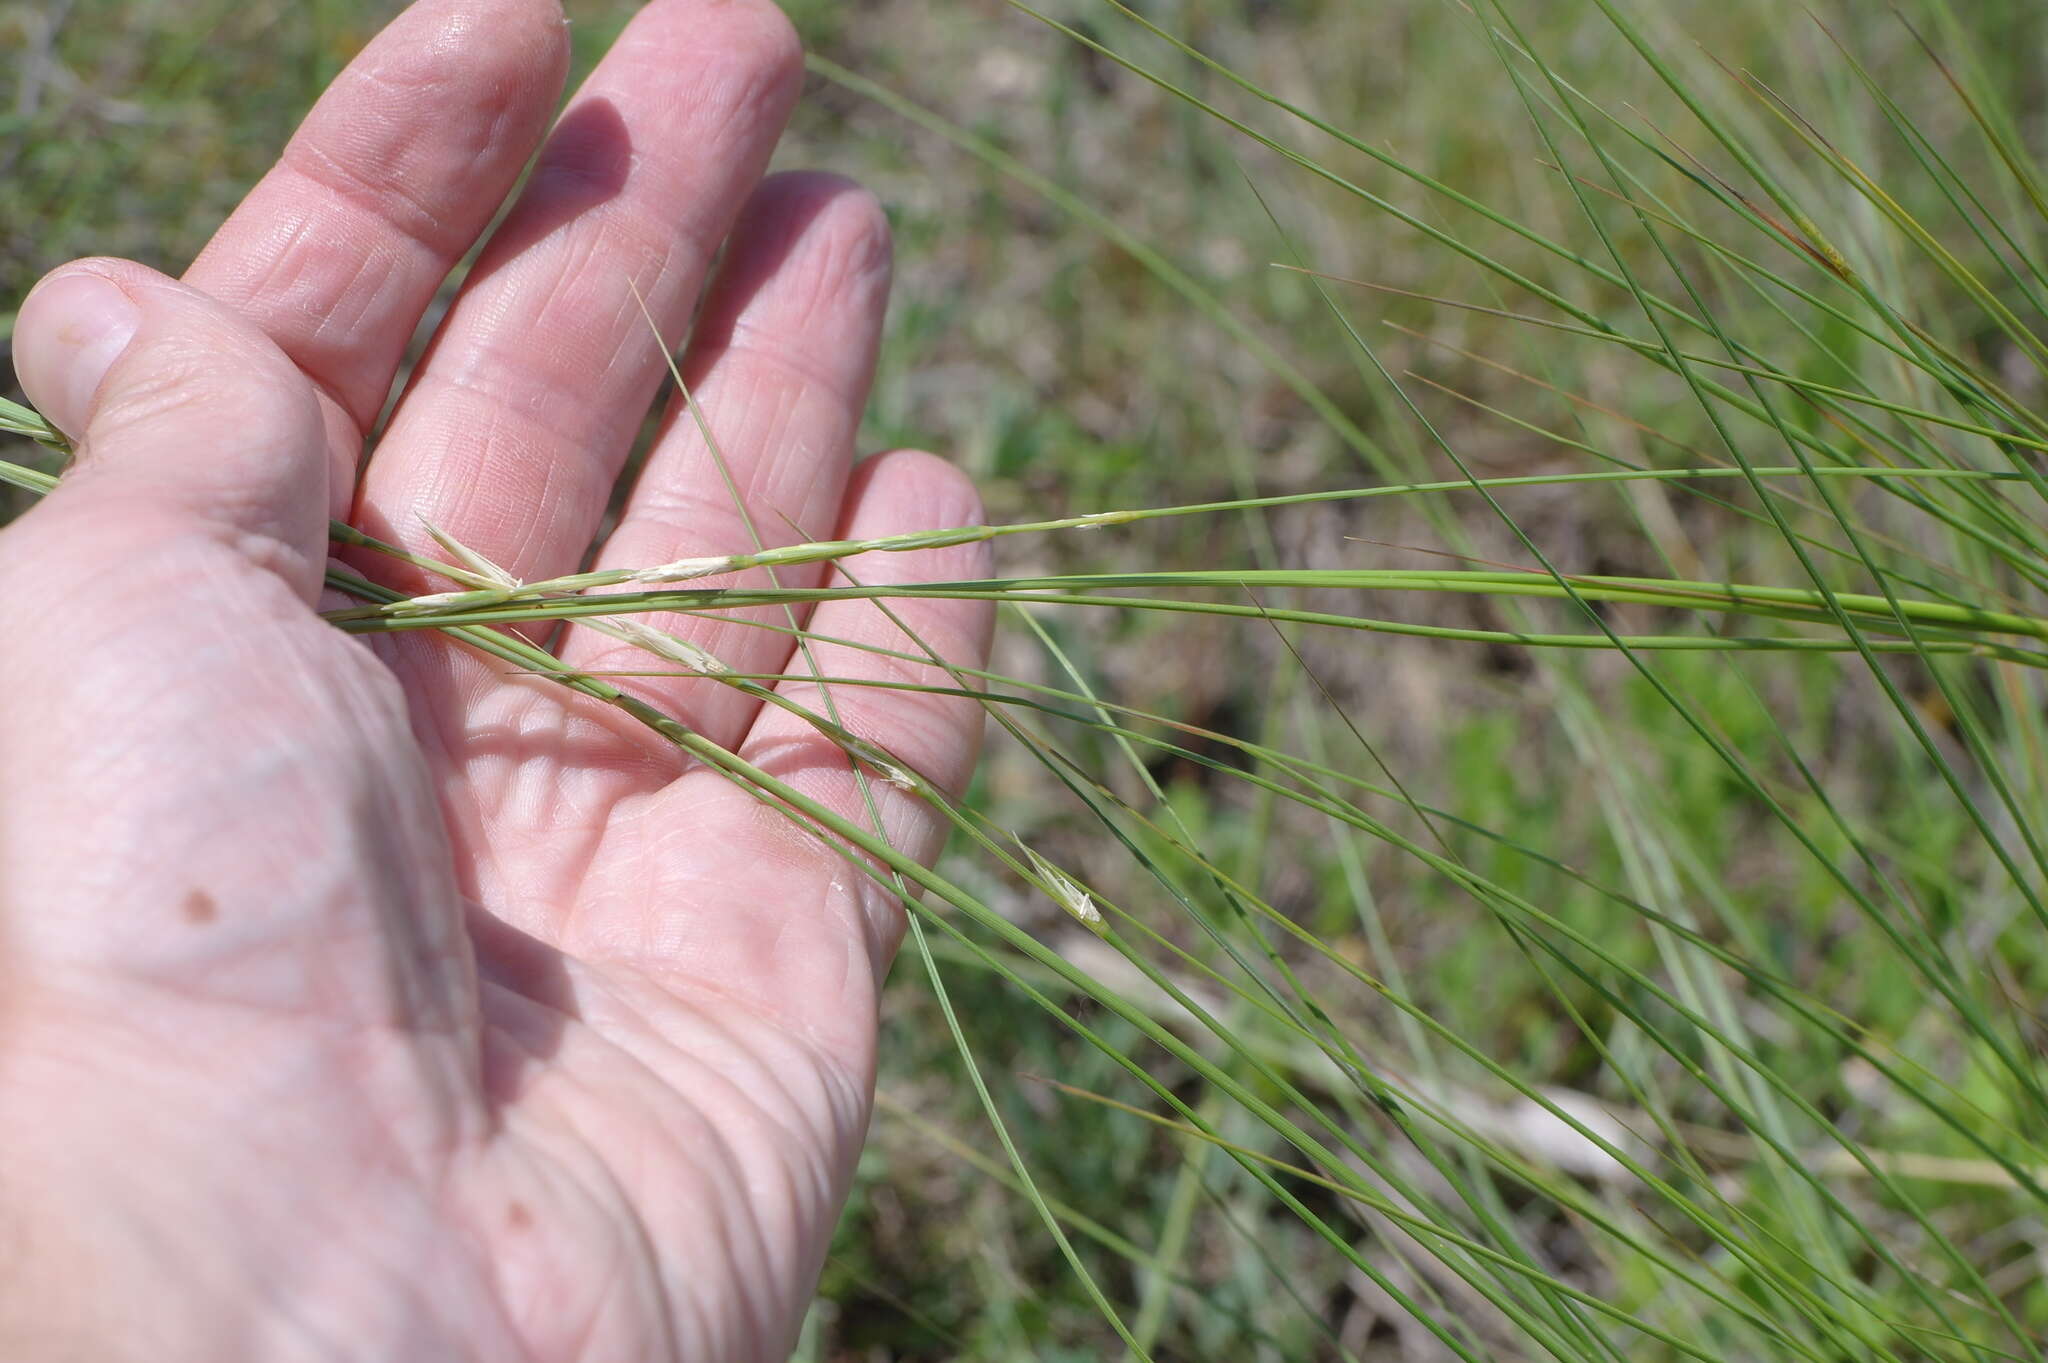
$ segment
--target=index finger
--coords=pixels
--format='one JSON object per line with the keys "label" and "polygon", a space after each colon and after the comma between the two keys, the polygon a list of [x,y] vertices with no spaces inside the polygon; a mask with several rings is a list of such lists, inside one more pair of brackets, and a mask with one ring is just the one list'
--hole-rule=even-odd
{"label": "index finger", "polygon": [[268,173],[224,224],[185,275],[185,281],[224,302],[256,324],[324,390],[361,435],[377,417],[410,337],[440,284],[493,217],[546,130],[567,71],[568,45],[557,0],[418,0],[380,33],[331,84]]}

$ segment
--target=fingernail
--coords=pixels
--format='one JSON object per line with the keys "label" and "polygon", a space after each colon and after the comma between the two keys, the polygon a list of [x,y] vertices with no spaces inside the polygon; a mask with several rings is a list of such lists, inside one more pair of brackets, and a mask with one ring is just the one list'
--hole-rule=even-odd
{"label": "fingernail", "polygon": [[74,439],[82,434],[93,410],[94,399],[109,369],[133,339],[142,317],[136,304],[122,288],[100,275],[83,271],[47,281],[25,300],[17,326],[18,368],[31,397],[50,421]]}

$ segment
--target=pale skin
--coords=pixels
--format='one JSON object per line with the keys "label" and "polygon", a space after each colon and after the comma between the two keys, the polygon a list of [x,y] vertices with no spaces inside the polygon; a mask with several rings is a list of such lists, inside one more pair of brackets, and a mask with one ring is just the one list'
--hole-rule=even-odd
{"label": "pale skin", "polygon": [[[627,717],[428,634],[363,642],[318,618],[330,515],[429,554],[428,521],[526,580],[574,571],[597,538],[605,505],[665,367],[634,292],[672,345],[698,320],[681,362],[765,540],[874,536],[981,519],[967,480],[934,456],[896,451],[856,464],[854,443],[888,291],[887,229],[867,194],[823,175],[760,177],[802,80],[794,37],[768,0],[658,0],[637,16],[549,134],[568,43],[554,0],[419,0],[350,67],[180,283],[128,262],[84,261],[55,271],[22,306],[14,342],[23,387],[81,447],[66,482],[0,540],[0,1357],[12,1360],[466,1360],[603,1363],[779,1359],[794,1340],[869,1120],[879,987],[903,930],[900,905],[835,851]],[[672,412],[597,564],[634,567],[755,547],[693,422]],[[851,820],[868,822],[868,800],[840,748],[799,719],[698,677],[618,683]],[[914,692],[836,689],[840,720],[945,788],[966,780],[981,724],[976,706]],[[906,601],[896,608],[920,644],[865,602],[820,605],[816,632],[979,663],[989,619],[975,602]],[[463,286],[360,478],[362,443],[432,296],[546,139],[538,169]],[[747,672],[803,671],[784,635],[728,621],[647,617]],[[863,582],[983,575],[975,545],[861,560]],[[928,860],[945,825],[910,792],[871,784],[892,843]],[[823,674],[946,682],[943,671],[827,644],[814,651]],[[580,628],[559,649],[578,668],[645,667],[647,656]],[[428,592],[449,583],[355,558],[390,586]],[[819,709],[817,686],[793,675],[781,688]],[[825,581],[823,568],[783,571],[784,584]]]}

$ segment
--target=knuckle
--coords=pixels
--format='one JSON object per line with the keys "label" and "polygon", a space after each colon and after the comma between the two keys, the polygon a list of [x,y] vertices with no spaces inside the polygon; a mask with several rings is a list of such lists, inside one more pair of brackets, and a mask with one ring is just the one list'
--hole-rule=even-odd
{"label": "knuckle", "polygon": [[220,344],[216,338],[179,335],[157,339],[121,361],[97,420],[95,435],[197,419],[222,437],[242,442],[270,443],[297,439],[320,422],[310,385],[280,357],[252,354],[253,347]]}

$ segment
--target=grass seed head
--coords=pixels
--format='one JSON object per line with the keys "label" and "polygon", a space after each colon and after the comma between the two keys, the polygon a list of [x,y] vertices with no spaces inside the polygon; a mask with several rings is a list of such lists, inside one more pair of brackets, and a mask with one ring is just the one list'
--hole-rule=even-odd
{"label": "grass seed head", "polygon": [[604,622],[605,631],[613,636],[666,660],[678,663],[693,671],[709,675],[728,674],[732,669],[700,646],[634,620],[613,618]]}
{"label": "grass seed head", "polygon": [[1041,855],[1019,841],[1019,846],[1035,871],[1044,882],[1044,887],[1055,901],[1081,923],[1093,929],[1101,929],[1106,922],[1088,891]]}
{"label": "grass seed head", "polygon": [[672,584],[733,571],[738,567],[732,555],[683,559],[638,570],[631,574],[629,581],[644,584]]}

